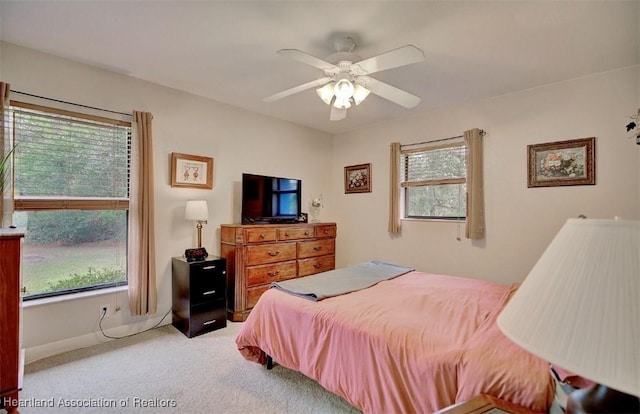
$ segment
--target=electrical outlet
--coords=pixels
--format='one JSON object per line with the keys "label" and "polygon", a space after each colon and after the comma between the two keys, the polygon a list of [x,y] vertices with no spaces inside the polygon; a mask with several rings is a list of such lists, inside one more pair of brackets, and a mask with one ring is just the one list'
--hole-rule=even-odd
{"label": "electrical outlet", "polygon": [[108,304],[104,304],[100,306],[99,311],[99,315],[100,317],[104,316],[105,318],[110,316],[114,313],[114,309],[112,305]]}

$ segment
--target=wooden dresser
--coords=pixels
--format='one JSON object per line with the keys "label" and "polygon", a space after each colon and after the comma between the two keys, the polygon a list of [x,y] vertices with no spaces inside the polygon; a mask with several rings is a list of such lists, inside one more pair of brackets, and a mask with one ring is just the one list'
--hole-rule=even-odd
{"label": "wooden dresser", "polygon": [[309,275],[335,269],[335,249],[336,223],[300,223],[298,224],[277,224],[249,225],[235,224],[221,225],[221,256],[227,260],[227,318],[233,321],[244,321],[259,298],[269,287],[270,283]]}
{"label": "wooden dresser", "polygon": [[23,233],[19,231],[10,229],[0,229],[0,408],[4,408],[10,413],[17,413],[18,399],[18,393],[21,388],[23,360],[22,362],[20,319],[21,315],[21,267],[22,255],[21,250]]}

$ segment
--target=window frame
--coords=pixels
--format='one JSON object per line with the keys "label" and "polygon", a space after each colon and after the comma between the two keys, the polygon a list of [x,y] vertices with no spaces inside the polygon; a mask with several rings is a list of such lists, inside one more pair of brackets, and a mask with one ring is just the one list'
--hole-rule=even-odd
{"label": "window frame", "polygon": [[[409,188],[467,184],[468,180],[466,166],[468,154],[468,147],[462,137],[456,137],[456,141],[444,144],[434,145],[424,145],[414,148],[400,150],[400,185],[402,205],[401,209],[402,213],[401,218],[405,220],[432,221],[436,220],[443,221],[461,222],[466,221],[467,216],[466,203],[466,192],[464,197],[459,203],[464,210],[464,216],[432,216],[412,215],[408,214],[409,198]],[[433,151],[451,149],[457,149],[459,148],[464,149],[465,155],[465,164],[464,177],[452,178],[442,178],[427,180],[408,180],[409,171],[407,160],[410,154],[427,153]]]}
{"label": "window frame", "polygon": [[[278,178],[275,180],[277,188],[273,188],[273,199],[277,206],[277,215],[293,215],[288,212],[283,212],[283,206],[289,204],[285,202],[285,196],[292,195],[296,195],[298,191],[298,184],[297,180],[293,179],[285,178]],[[290,182],[294,183],[293,188],[289,189],[282,189],[284,182]]]}
{"label": "window frame", "polygon": [[[93,124],[98,123],[128,128],[127,169],[128,178],[127,191],[127,197],[56,197],[24,196],[12,197],[14,212],[60,211],[69,210],[85,211],[94,210],[126,210],[127,233],[129,226],[129,211],[131,196],[131,185],[133,162],[132,157],[133,133],[132,122],[94,115],[15,100],[10,100],[8,109],[10,114],[11,135],[14,146],[19,144],[15,135],[18,130],[14,116],[14,112],[23,109],[48,114],[54,117],[64,117],[73,118],[73,123],[80,123],[84,120]],[[58,290],[54,292],[46,292],[31,294],[24,294],[22,300],[27,301],[66,295],[70,294],[124,286],[128,286],[128,260],[125,256],[125,280],[82,287]],[[125,251],[129,251],[128,238],[125,244]],[[11,170],[15,180],[16,168]],[[19,156],[14,152],[13,157],[17,158]]]}

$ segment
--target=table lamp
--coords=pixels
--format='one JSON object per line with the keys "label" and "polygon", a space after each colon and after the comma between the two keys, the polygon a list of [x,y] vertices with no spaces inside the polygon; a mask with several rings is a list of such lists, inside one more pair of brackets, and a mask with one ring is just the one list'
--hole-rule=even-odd
{"label": "table lamp", "polygon": [[202,224],[207,223],[208,217],[208,211],[207,202],[203,200],[190,200],[192,201],[187,201],[185,211],[185,219],[188,220],[196,221],[197,235],[197,249],[187,249],[185,252],[185,258],[193,260],[201,260],[207,256],[206,250],[202,246]]}
{"label": "table lamp", "polygon": [[505,335],[524,349],[556,366],[563,368],[596,383],[593,387],[578,389],[570,394],[567,401],[567,413],[594,412],[613,412],[638,413],[640,389],[640,221],[595,219],[569,219],[561,229],[498,317],[497,324]]}

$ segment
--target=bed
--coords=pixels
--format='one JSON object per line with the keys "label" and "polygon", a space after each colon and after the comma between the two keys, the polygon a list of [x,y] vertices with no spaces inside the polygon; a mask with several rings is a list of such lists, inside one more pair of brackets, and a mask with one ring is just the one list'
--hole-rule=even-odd
{"label": "bed", "polygon": [[520,348],[502,335],[495,323],[497,316],[517,287],[460,277],[411,271],[382,281],[370,287],[316,301],[273,288],[263,294],[236,336],[237,349],[248,360],[263,364],[272,358],[276,363],[299,372],[313,379],[326,389],[341,396],[352,405],[365,413],[430,413],[481,394],[488,394],[525,407],[535,412],[546,412],[553,399],[554,386],[547,363]]}

